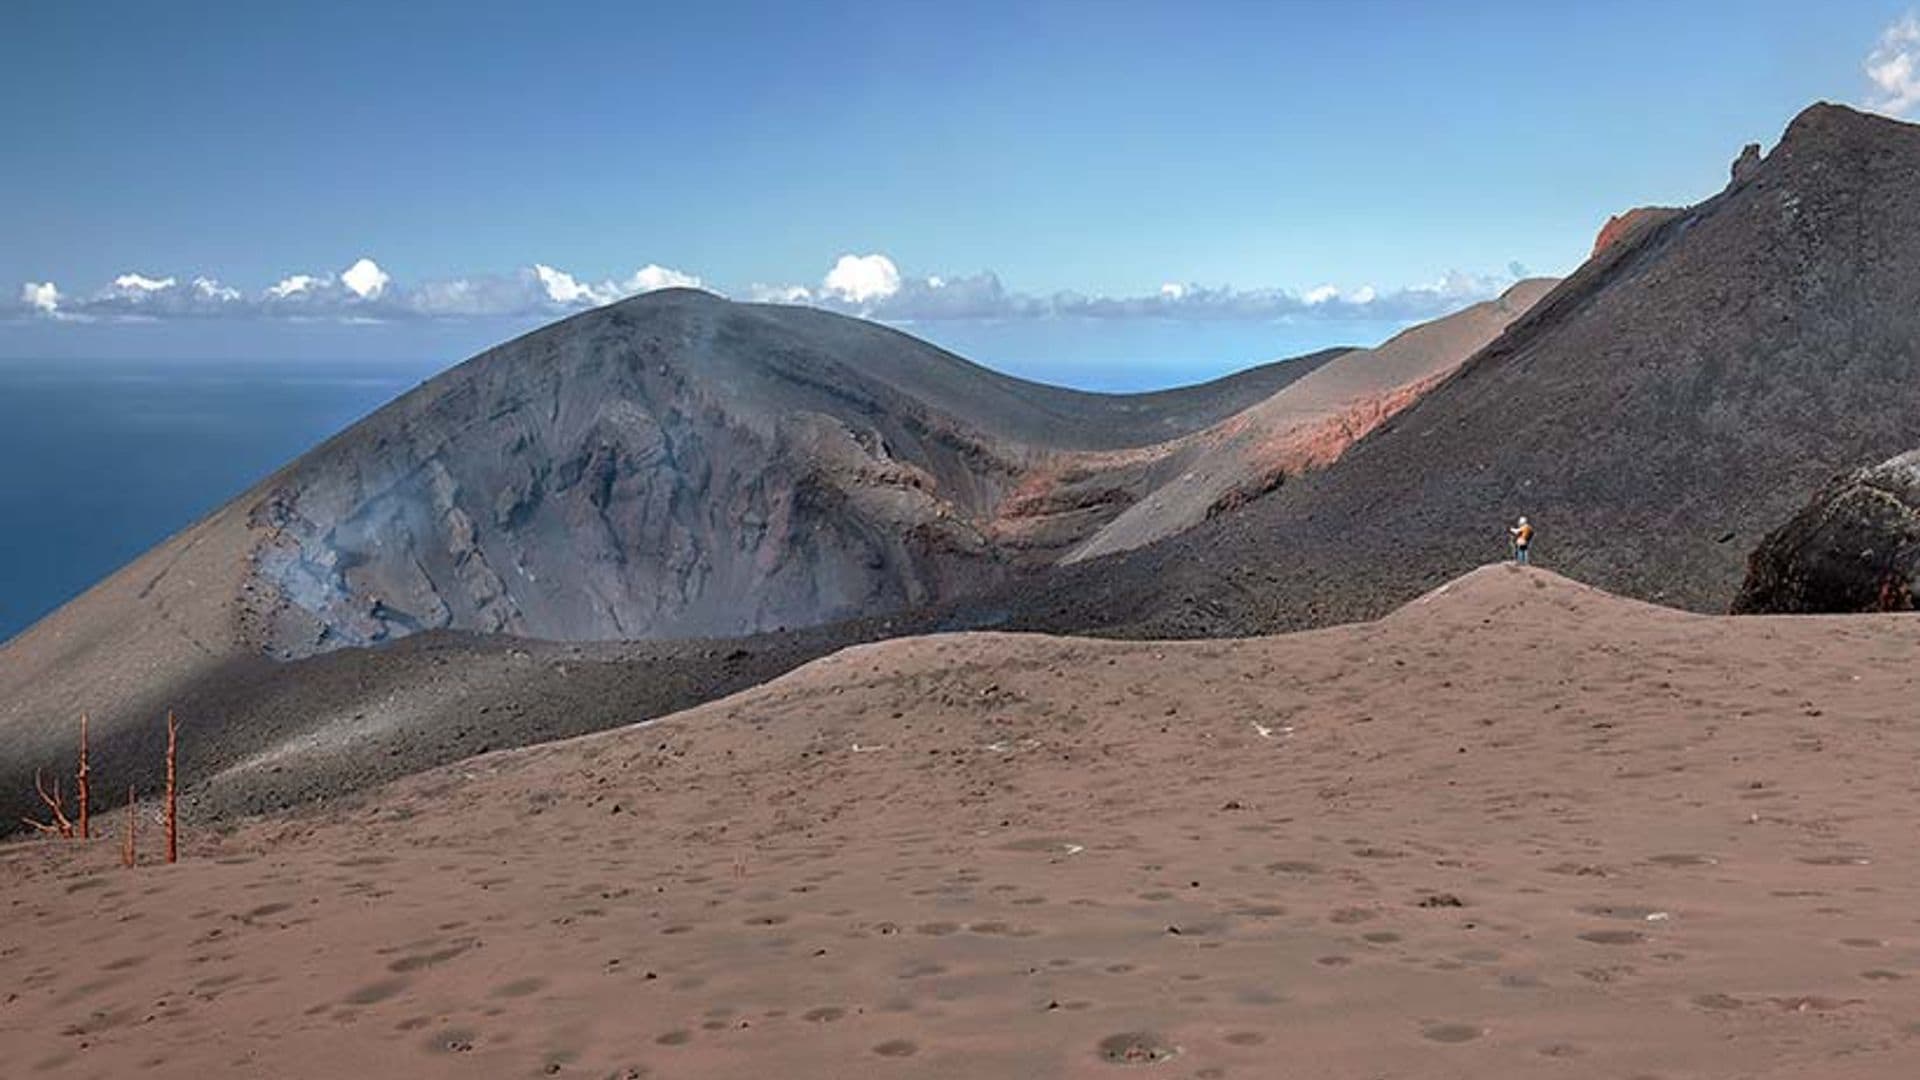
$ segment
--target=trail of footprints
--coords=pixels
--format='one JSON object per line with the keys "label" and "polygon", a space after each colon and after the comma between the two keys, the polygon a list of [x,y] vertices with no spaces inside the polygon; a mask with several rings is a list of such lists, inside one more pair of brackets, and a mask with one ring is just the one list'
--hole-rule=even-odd
{"label": "trail of footprints", "polygon": [[[1033,1008],[1070,1015],[1100,1012],[1116,981],[1149,980],[1162,989],[1113,993],[1122,1013],[1163,994],[1195,1011],[1273,1012],[1291,1000],[1281,988],[1227,984],[1202,972],[1048,952],[1047,938],[1074,936],[1071,908],[1129,911],[1138,925],[1202,949],[1224,937],[1247,949],[1271,944],[1274,930],[1348,941],[1357,951],[1313,956],[1316,973],[1291,975],[1322,988],[1332,972],[1385,958],[1455,972],[1499,964],[1498,947],[1450,948],[1435,956],[1417,951],[1424,937],[1458,944],[1476,924],[1475,906],[1451,892],[1403,888],[1401,873],[1380,876],[1370,868],[1408,860],[1404,848],[1362,841],[1348,844],[1339,860],[1289,858],[1234,866],[1229,886],[1188,878],[1159,861],[1135,861],[1133,872],[1146,886],[1124,896],[1050,895],[1027,884],[993,883],[983,870],[930,861],[897,866],[884,875],[906,906],[948,912],[940,917],[882,916],[827,901],[844,875],[834,870],[734,883],[724,867],[695,864],[669,888],[612,885],[623,862],[610,859],[608,880],[561,889],[566,902],[542,931],[566,949],[585,936],[611,947],[593,975],[667,986],[643,1011],[648,1015],[693,1017],[665,1025],[648,1040],[650,1058],[614,1068],[612,1075],[671,1075],[672,1053],[706,1039],[723,1039],[772,1027],[827,1030],[877,1017],[937,1009],[960,998],[997,993],[1017,974],[1016,952],[1036,957],[1025,976],[1046,986],[1028,995]],[[30,991],[60,984],[60,1001],[84,1017],[67,1028],[74,1035],[104,1037],[125,1026],[159,1020],[182,1022],[225,993],[273,991],[274,980],[217,970],[242,956],[244,935],[300,933],[301,882],[278,873],[254,884],[277,898],[234,896],[233,910],[201,909],[189,917],[203,926],[184,959],[197,976],[141,1016],[113,1003],[124,978],[81,980],[44,963],[24,967],[20,985]],[[872,980],[847,984],[870,994],[789,1011],[696,1001],[713,977],[686,958],[698,949],[669,950],[650,963],[646,941],[632,932],[637,917],[661,940],[720,934],[733,926],[768,952],[791,964],[881,942],[900,953],[884,970],[902,987],[890,991]],[[484,1008],[442,1015],[407,1014],[390,1025],[428,1054],[472,1054],[509,1047],[555,996],[579,992],[574,980],[527,974],[492,985]],[[318,1008],[354,1023],[387,1007],[411,1011],[413,993],[443,971],[486,955],[486,927],[450,920],[433,936],[379,949],[383,975]],[[1578,941],[1595,948],[1594,963],[1566,973],[1598,987],[1633,980],[1649,959],[1615,964],[1597,953],[1652,951],[1675,915],[1656,903],[1597,900],[1571,906]],[[1714,1015],[1761,1009],[1798,1014],[1844,1012],[1862,999],[1834,995],[1713,992],[1691,996],[1686,1005]],[[1117,1067],[1154,1064],[1199,1051],[1155,1030],[1129,1029],[1103,1036],[1084,1047],[1086,1054]],[[92,895],[96,915],[135,915],[158,891],[134,894],[92,878],[74,883],[72,895]],[[1417,1024],[1418,1038],[1444,1046],[1476,1042],[1496,1026],[1464,1018],[1433,1018]],[[479,892],[526,890],[531,873],[502,874],[479,859],[447,864]],[[1641,860],[1657,874],[1709,872],[1720,860],[1706,854],[1661,852]],[[924,1054],[923,1039],[889,1036],[870,1043],[871,1058],[895,1062]],[[1275,1032],[1228,1023],[1214,1040],[1231,1051],[1260,1047]],[[1041,835],[1000,845],[998,850],[1037,859],[1057,853],[1068,840]],[[1614,873],[1593,864],[1551,863],[1542,874],[1603,885]],[[130,952],[103,965],[100,976],[137,976],[153,966],[153,955]],[[1831,873],[1870,864],[1859,854],[1808,854],[1801,863]],[[1497,973],[1498,985],[1523,992],[1552,985],[1535,973]],[[563,1073],[590,1055],[584,1045],[539,1054]],[[345,897],[381,892],[373,878],[341,877],[332,884]],[[1837,949],[1886,951],[1887,939],[1857,935],[1834,938]],[[1864,966],[1863,983],[1893,984],[1909,976],[1890,966]],[[1548,1057],[1578,1057],[1590,1051],[1574,1043],[1551,1042],[1537,1050]],[[60,1072],[74,1060],[58,1054],[29,1065],[35,1073]],[[961,967],[941,948],[965,939]],[[36,911],[40,925],[62,925],[56,911]],[[585,928],[611,919],[620,929],[589,935]],[[1791,898],[1814,903],[1827,893],[1807,888]],[[33,950],[13,944],[7,959],[18,964]],[[848,894],[887,895],[886,891],[852,887]],[[982,951],[982,939],[1008,943]]]}
{"label": "trail of footprints", "polygon": [[[1797,911],[1853,983],[1688,985],[1689,966],[1715,949],[1716,911],[1670,898],[1741,892],[1739,849],[1621,851],[1521,780],[1460,796],[1471,812],[1503,823],[1488,844],[1517,874],[1481,876],[1494,852],[1450,850],[1390,811],[1386,794],[1344,788],[1346,761],[1381,749],[1357,720],[1338,741],[1320,740],[1306,716],[1284,751],[1244,734],[1243,744],[1185,750],[1205,792],[1123,785],[1091,763],[1075,788],[1000,791],[951,810],[951,828],[886,832],[884,813],[808,805],[805,828],[783,830],[774,790],[739,791],[707,775],[703,813],[647,833],[573,834],[538,814],[539,843],[449,832],[402,856],[345,857],[309,873],[244,856],[219,867],[236,887],[177,913],[160,878],[84,877],[12,921],[0,951],[27,1002],[74,1046],[152,1026],[156,1068],[214,1030],[217,1002],[300,995],[300,980],[248,968],[249,950],[263,940],[293,941],[302,964],[357,964],[366,977],[303,1007],[315,1023],[388,1038],[429,1060],[454,1055],[493,1075],[679,1076],[693,1055],[735,1047],[858,1059],[858,1074],[908,1076],[956,1051],[957,1035],[1020,1014],[1059,1025],[1058,1054],[1113,1070],[1171,1065],[1199,1078],[1258,1076],[1290,1031],[1405,979],[1454,990],[1452,1015],[1407,1015],[1378,1037],[1448,1055],[1514,1050],[1556,1061],[1603,1059],[1614,1047],[1580,1033],[1509,1032],[1502,1002],[1571,995],[1728,1024],[1802,1016],[1839,1024],[1906,986],[1920,964],[1909,926],[1856,926],[1849,911],[1877,878],[1872,852],[1834,838],[1831,822],[1795,820],[1794,885],[1766,897]],[[1342,811],[1313,822],[1262,809],[1245,745],[1299,758],[1291,778]],[[82,919],[115,943],[97,971],[64,971],[54,941]],[[1727,799],[1786,819],[1794,797],[1776,781],[1754,780]],[[1572,717],[1594,752],[1625,755],[1631,722]],[[377,912],[382,931],[317,933],[315,919]],[[75,1073],[85,1051],[70,1049],[26,1063],[35,1076]],[[1062,827],[1101,805],[1097,835]],[[618,1001],[594,1023],[579,1020],[581,1002]],[[408,859],[432,864],[432,875],[389,875]],[[1183,828],[1150,834],[1156,817],[1177,813]],[[798,989],[777,1001],[757,988],[763,980]],[[325,953],[344,939],[361,949],[350,961]],[[153,934],[159,922],[186,927],[185,935]],[[730,803],[757,808],[730,825]],[[989,782],[968,773],[967,798]],[[934,754],[929,771],[960,770]],[[1621,782],[1660,776],[1629,768]]]}

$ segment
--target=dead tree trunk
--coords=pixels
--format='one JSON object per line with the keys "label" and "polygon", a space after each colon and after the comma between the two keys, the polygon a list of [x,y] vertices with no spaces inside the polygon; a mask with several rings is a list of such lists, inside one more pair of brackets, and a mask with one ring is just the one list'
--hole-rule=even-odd
{"label": "dead tree trunk", "polygon": [[127,814],[122,850],[123,865],[131,870],[137,863],[136,839],[137,817],[136,813],[135,786],[128,785]]}
{"label": "dead tree trunk", "polygon": [[58,835],[64,838],[73,838],[75,831],[73,823],[66,815],[60,784],[57,775],[51,793],[47,789],[41,771],[36,770],[35,779],[36,794],[51,813],[51,820],[45,823],[30,819],[23,819],[23,822],[41,833]]}
{"label": "dead tree trunk", "polygon": [[166,760],[165,805],[165,861],[170,864],[177,862],[177,783],[176,779],[177,745],[177,724],[173,713],[169,711],[167,718],[168,738]]}
{"label": "dead tree trunk", "polygon": [[91,839],[90,820],[90,791],[88,749],[88,717],[84,712],[80,720],[80,735],[78,764],[76,776],[78,808],[78,827],[80,838],[86,840]]}

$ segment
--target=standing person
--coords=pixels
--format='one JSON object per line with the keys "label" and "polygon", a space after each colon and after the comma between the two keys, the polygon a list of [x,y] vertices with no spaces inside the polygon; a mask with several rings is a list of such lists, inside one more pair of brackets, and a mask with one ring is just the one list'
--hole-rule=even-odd
{"label": "standing person", "polygon": [[1533,528],[1524,515],[1518,518],[1517,524],[1509,529],[1512,540],[1515,562],[1520,565],[1530,565],[1529,550],[1533,532]]}

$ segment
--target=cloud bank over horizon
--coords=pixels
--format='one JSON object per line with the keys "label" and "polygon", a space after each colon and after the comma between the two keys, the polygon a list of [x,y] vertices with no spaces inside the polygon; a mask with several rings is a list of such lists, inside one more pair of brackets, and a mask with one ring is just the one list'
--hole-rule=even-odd
{"label": "cloud bank over horizon", "polygon": [[[209,275],[126,273],[90,292],[70,292],[52,280],[23,282],[15,294],[0,296],[0,320],[37,320],[72,323],[226,319],[321,321],[367,323],[490,318],[555,318],[660,289],[686,287],[727,295],[695,274],[651,263],[624,277],[591,280],[540,261],[511,272],[402,283],[371,257],[361,257],[344,269],[326,273],[294,273],[258,290],[242,290]],[[1436,281],[1383,290],[1367,283],[1346,289],[1327,283],[1306,289],[1248,288],[1171,281],[1141,295],[1098,295],[1066,290],[1043,294],[1009,290],[991,270],[962,276],[910,276],[885,253],[842,254],[815,284],[752,284],[738,298],[758,302],[809,306],[885,322],[1010,321],[1052,318],[1232,321],[1415,321],[1432,318],[1497,294],[1529,272],[1516,262],[1494,275],[1451,270]]]}

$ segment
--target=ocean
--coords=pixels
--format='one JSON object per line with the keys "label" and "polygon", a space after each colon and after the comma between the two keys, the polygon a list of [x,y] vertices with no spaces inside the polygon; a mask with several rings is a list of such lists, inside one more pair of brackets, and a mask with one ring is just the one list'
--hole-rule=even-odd
{"label": "ocean", "polygon": [[11,637],[155,544],[195,521],[292,459],[433,374],[440,365],[424,362],[0,360],[0,642]]}

